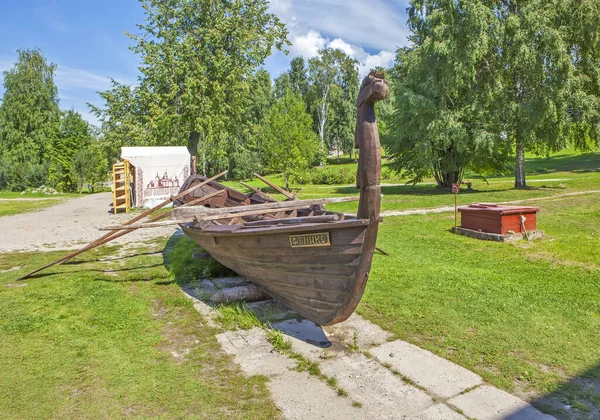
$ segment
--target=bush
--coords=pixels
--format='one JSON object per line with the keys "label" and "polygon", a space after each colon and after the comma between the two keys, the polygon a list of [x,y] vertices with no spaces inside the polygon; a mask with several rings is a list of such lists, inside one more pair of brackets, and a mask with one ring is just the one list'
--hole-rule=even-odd
{"label": "bush", "polygon": [[319,167],[310,169],[310,172],[305,172],[299,175],[294,176],[293,181],[294,183],[305,184],[329,185],[350,184],[354,184],[356,177],[355,172],[348,167],[337,168],[335,167],[328,167],[318,168]]}
{"label": "bush", "polygon": [[204,278],[209,278],[235,276],[235,273],[212,258],[204,259],[197,259],[192,256],[196,252],[202,251],[195,242],[188,238],[179,238],[169,252],[167,262],[170,273],[179,284],[186,284]]}
{"label": "bush", "polygon": [[47,183],[47,178],[48,170],[47,165],[41,164],[36,164],[26,165],[9,163],[5,161],[0,161],[0,190],[23,191],[28,187],[38,187]]}

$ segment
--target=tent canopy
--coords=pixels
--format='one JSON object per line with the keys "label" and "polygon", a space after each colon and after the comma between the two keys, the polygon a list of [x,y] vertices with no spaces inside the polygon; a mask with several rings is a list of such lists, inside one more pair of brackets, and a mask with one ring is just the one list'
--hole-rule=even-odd
{"label": "tent canopy", "polygon": [[190,155],[187,148],[183,146],[175,146],[171,147],[162,146],[158,147],[122,147],[121,159],[127,159],[135,168],[134,174],[135,192],[135,206],[149,208],[177,193],[190,173]]}

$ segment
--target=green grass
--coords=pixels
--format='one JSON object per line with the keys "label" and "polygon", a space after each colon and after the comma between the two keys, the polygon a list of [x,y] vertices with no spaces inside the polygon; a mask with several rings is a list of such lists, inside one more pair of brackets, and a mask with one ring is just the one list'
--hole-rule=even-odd
{"label": "green grass", "polygon": [[359,312],[396,335],[477,372],[488,382],[512,392],[542,394],[553,392],[566,381],[581,376],[600,383],[600,235],[600,194],[538,202],[542,209],[538,219],[538,227],[547,233],[543,240],[512,244],[481,241],[451,234],[453,215],[449,213],[389,218],[381,225],[377,244],[390,253],[391,257],[376,255],[370,279]]}
{"label": "green grass", "polygon": [[263,377],[244,377],[221,349],[214,335],[219,331],[209,327],[182,292],[166,268],[162,253],[164,242],[155,241],[136,250],[121,251],[118,247],[104,248],[87,253],[74,263],[53,267],[44,274],[20,284],[15,281],[16,277],[58,257],[64,253],[0,254],[0,396],[0,418],[48,418],[52,417],[85,418],[157,417],[166,418],[278,418],[278,413],[270,399]]}
{"label": "green grass", "polygon": [[[571,151],[565,151],[547,158],[530,157],[527,161],[528,177],[528,189],[514,190],[514,179],[512,174],[490,178],[486,181],[479,179],[472,179],[472,192],[463,187],[459,195],[459,204],[467,204],[479,202],[501,202],[546,197],[582,191],[600,189],[600,153],[576,154]],[[438,190],[433,179],[427,179],[416,185],[407,184],[408,180],[382,176],[382,211],[402,210],[420,208],[429,208],[454,205],[454,197],[450,192]],[[292,189],[300,199],[307,199],[359,195],[354,185],[291,185]],[[356,212],[358,204],[354,202],[337,204],[328,206],[330,209],[349,213]],[[259,180],[255,179],[247,182],[280,199],[285,198],[264,185]],[[236,181],[228,181],[223,183],[241,191],[250,192]],[[270,180],[280,185],[285,185],[281,176],[268,176]],[[354,172],[356,164],[346,163],[338,166],[351,167]],[[383,170],[382,175],[391,172]]]}
{"label": "green grass", "polygon": [[25,201],[10,199],[0,199],[0,217],[5,216],[29,212],[38,210],[58,204],[64,201],[64,198],[56,198],[40,200],[31,200]]}

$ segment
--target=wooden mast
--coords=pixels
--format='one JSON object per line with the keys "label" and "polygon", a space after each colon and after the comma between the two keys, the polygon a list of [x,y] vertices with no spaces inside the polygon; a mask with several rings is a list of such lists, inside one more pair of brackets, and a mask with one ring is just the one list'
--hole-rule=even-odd
{"label": "wooden mast", "polygon": [[389,88],[383,72],[371,72],[363,81],[357,98],[357,120],[355,134],[355,147],[359,149],[359,160],[357,172],[356,185],[360,190],[359,206],[357,214],[358,219],[368,219],[370,223],[366,229],[362,253],[362,259],[357,272],[357,280],[347,303],[331,322],[331,324],[343,321],[349,317],[359,303],[368,279],[377,238],[381,199],[380,175],[381,167],[381,156],[380,143],[374,108],[376,102],[386,99],[389,92]]}

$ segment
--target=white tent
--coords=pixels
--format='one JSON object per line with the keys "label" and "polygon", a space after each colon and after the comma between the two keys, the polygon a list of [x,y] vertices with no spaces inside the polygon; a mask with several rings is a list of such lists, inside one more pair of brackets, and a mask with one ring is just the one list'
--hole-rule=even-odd
{"label": "white tent", "polygon": [[169,198],[171,195],[175,195],[190,174],[190,155],[186,147],[122,147],[121,159],[126,159],[135,167],[131,170],[134,176],[134,199],[135,207],[141,207],[150,208]]}

